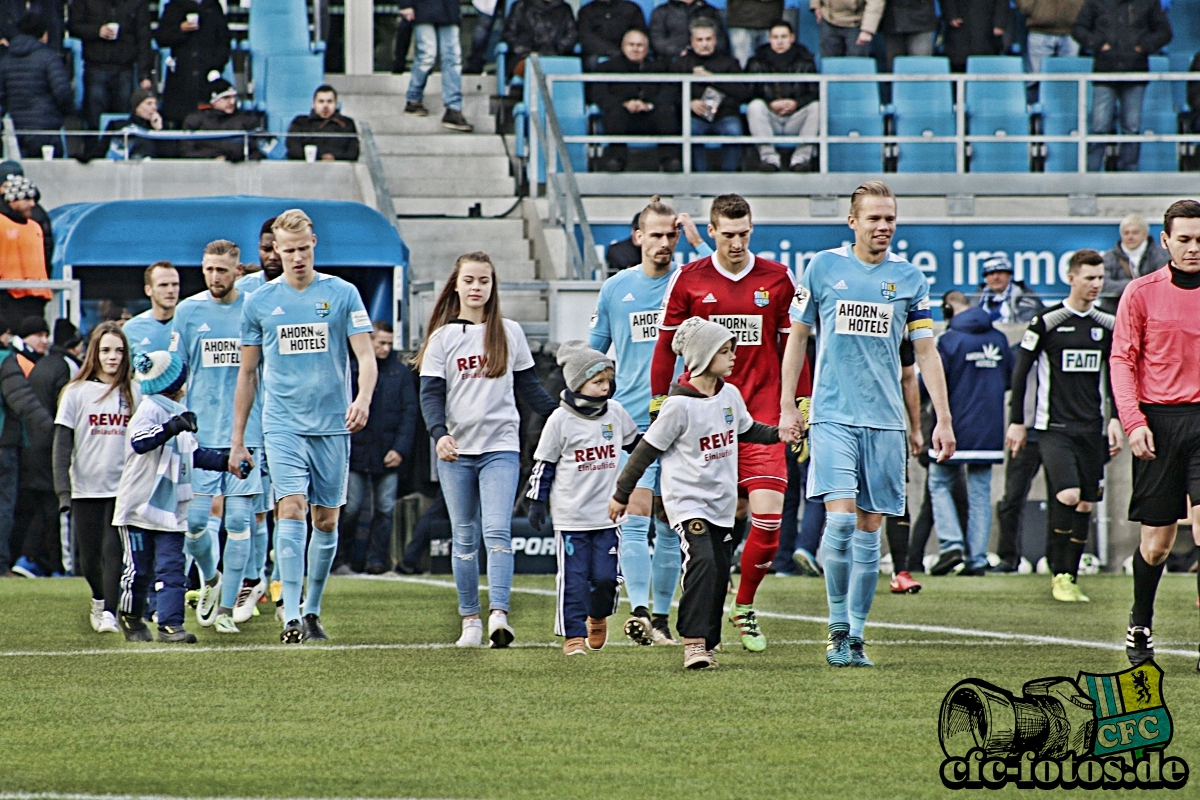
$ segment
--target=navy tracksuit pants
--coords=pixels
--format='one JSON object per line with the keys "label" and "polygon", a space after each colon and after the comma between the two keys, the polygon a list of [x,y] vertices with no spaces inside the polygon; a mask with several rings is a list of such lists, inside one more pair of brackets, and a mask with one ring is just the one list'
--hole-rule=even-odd
{"label": "navy tracksuit pants", "polygon": [[184,545],[184,533],[147,530],[132,526],[118,528],[123,544],[124,567],[121,579],[120,611],[124,614],[143,617],[150,581],[155,581],[154,588],[157,595],[158,625],[176,628],[183,627],[185,614],[184,605],[186,585]]}
{"label": "navy tracksuit pants", "polygon": [[586,621],[589,616],[596,619],[605,618],[615,613],[620,580],[619,565],[620,539],[619,529],[615,527],[590,531],[555,531],[558,568],[556,577],[557,603],[554,634],[568,638],[585,637],[587,633]]}

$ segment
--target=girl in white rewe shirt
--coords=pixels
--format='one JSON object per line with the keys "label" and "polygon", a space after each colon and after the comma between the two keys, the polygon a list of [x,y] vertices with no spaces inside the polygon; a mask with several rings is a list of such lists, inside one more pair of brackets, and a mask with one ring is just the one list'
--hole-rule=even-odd
{"label": "girl in white rewe shirt", "polygon": [[426,428],[436,443],[438,475],[452,524],[452,563],[463,624],[458,646],[475,647],[483,645],[478,562],[481,536],[486,547],[490,613],[487,633],[492,647],[507,647],[515,637],[507,618],[514,560],[511,545],[511,518],[520,476],[519,416],[514,396],[514,387],[538,415],[548,416],[558,404],[537,382],[532,355],[520,325],[501,316],[495,268],[487,253],[477,252],[460,256],[432,311],[425,342],[415,359],[421,378],[420,401]]}
{"label": "girl in white rewe shirt", "polygon": [[118,631],[116,616],[123,563],[120,538],[112,523],[115,500],[124,462],[126,429],[140,395],[132,382],[128,344],[117,322],[104,322],[93,330],[83,364],[74,379],[64,388],[57,412],[53,460],[55,485],[62,509],[70,509],[81,569],[92,591],[91,625],[95,631],[105,633]]}

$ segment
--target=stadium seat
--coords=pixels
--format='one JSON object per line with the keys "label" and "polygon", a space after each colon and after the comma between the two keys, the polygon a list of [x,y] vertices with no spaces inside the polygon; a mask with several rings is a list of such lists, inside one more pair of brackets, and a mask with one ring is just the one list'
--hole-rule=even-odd
{"label": "stadium seat", "polygon": [[[554,83],[552,90],[555,112],[564,136],[587,135],[588,125],[583,83],[574,81]],[[538,56],[544,74],[582,74],[582,59],[577,56]],[[523,102],[514,109],[514,124],[519,127],[526,125],[531,94],[534,90],[530,81],[525,81],[523,89]],[[587,172],[587,147],[583,144],[568,144],[567,148],[573,169],[578,172]],[[544,181],[544,151],[537,167],[538,182]],[[524,146],[518,146],[518,156],[526,155]],[[527,137],[528,131],[523,131],[517,135],[519,140]],[[544,111],[538,110],[544,123]]]}
{"label": "stadium seat", "polygon": [[[1042,129],[1046,135],[1069,135],[1078,132],[1077,98],[1078,88],[1075,81],[1061,81],[1041,80],[1040,85],[1040,98]],[[1044,172],[1075,172],[1078,168],[1078,149],[1074,143],[1047,143]],[[1091,73],[1093,68],[1093,59],[1089,57],[1050,57],[1042,60],[1042,72],[1050,74],[1079,73]],[[1091,106],[1091,87],[1089,83],[1087,99],[1087,112]]]}
{"label": "stadium seat", "polygon": [[1171,24],[1173,36],[1169,49],[1172,54],[1187,54],[1190,61],[1190,56],[1200,49],[1200,0],[1172,0],[1168,12]]}
{"label": "stadium seat", "polygon": [[[956,123],[951,82],[896,82],[892,84],[892,101],[897,136],[954,136]],[[956,168],[954,143],[913,144],[904,142],[898,146],[897,172],[954,172]],[[949,74],[950,67],[948,58],[935,56],[901,56],[894,59],[893,73],[898,74]]]}
{"label": "stadium seat", "polygon": [[[267,60],[267,90],[263,96],[267,113],[267,129],[274,133],[285,133],[293,117],[310,112],[313,90],[324,82],[324,58],[319,54],[301,54],[297,55],[276,55]],[[282,138],[270,152],[270,159],[286,158],[286,146]]]}
{"label": "stadium seat", "polygon": [[83,73],[84,69],[82,45],[82,40],[66,35],[63,42],[64,49],[70,50],[72,54],[72,77],[74,84],[74,104],[76,109],[83,110],[84,88]]}
{"label": "stadium seat", "polygon": [[[1144,97],[1141,123],[1142,133],[1174,134],[1179,129],[1172,84],[1160,81],[1147,84]],[[1175,142],[1155,142],[1141,144],[1139,157],[1138,170],[1142,172],[1173,172],[1178,170],[1178,148]],[[1167,72],[1171,68],[1168,56],[1149,56],[1149,72]]]}
{"label": "stadium seat", "polygon": [[[884,131],[882,109],[879,101],[877,81],[829,83],[828,131],[831,136],[882,136]],[[878,144],[829,144],[829,172],[874,172],[882,169],[882,146]],[[838,57],[822,59],[821,71],[825,74],[876,74],[876,61],[866,57]]]}
{"label": "stadium seat", "polygon": [[[1030,116],[1027,101],[1024,81],[1006,82],[967,82],[965,91],[968,133],[988,135],[1028,135],[1030,130]],[[970,145],[970,172],[1029,172],[1029,143],[976,142]],[[1022,59],[1017,56],[969,56],[967,62],[967,74],[1015,74],[1024,72]]]}

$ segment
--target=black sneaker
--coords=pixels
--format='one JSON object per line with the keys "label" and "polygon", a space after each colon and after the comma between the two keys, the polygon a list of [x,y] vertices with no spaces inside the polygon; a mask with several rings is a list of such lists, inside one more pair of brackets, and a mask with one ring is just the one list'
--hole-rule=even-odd
{"label": "black sneaker", "polygon": [[441,122],[442,127],[453,130],[470,133],[474,130],[473,126],[467,122],[461,111],[457,109],[446,109]]}
{"label": "black sneaker", "polygon": [[1154,658],[1154,650],[1151,629],[1146,627],[1131,625],[1127,628],[1126,641],[1126,655],[1132,666],[1135,667]]}
{"label": "black sneaker", "polygon": [[430,114],[427,109],[423,104],[423,102],[406,102],[404,110],[405,115],[426,117]]}
{"label": "black sneaker", "polygon": [[944,552],[940,555],[938,560],[929,571],[929,574],[936,576],[943,576],[948,574],[956,567],[963,562],[963,555],[961,549],[955,548]]}
{"label": "black sneaker", "polygon": [[418,570],[416,566],[409,565],[407,562],[401,561],[396,565],[395,570],[396,573],[402,575],[416,575]]}
{"label": "black sneaker", "polygon": [[150,629],[143,620],[135,616],[122,614],[120,617],[120,627],[125,637],[126,641],[137,642],[151,642],[153,637]]}
{"label": "black sneaker", "polygon": [[306,614],[303,618],[303,641],[325,641],[329,639],[321,623],[318,615],[312,614]]}
{"label": "black sneaker", "polygon": [[160,625],[157,634],[157,641],[161,643],[196,643],[197,639],[194,634],[183,629],[164,625]]}
{"label": "black sneaker", "polygon": [[987,572],[986,568],[982,567],[969,567],[963,569],[959,572],[959,576],[963,576],[978,577],[985,576]]}
{"label": "black sneaker", "polygon": [[775,173],[780,172],[781,166],[779,162],[777,162],[762,160],[759,164],[758,170],[761,172],[770,173]]}
{"label": "black sneaker", "polygon": [[303,640],[305,630],[300,620],[292,620],[287,622],[280,635],[281,642],[285,644],[300,644]]}
{"label": "black sneaker", "polygon": [[988,571],[992,573],[1007,574],[1017,573],[1019,568],[1019,561],[1014,559],[1001,559],[999,563],[994,566],[989,567]]}

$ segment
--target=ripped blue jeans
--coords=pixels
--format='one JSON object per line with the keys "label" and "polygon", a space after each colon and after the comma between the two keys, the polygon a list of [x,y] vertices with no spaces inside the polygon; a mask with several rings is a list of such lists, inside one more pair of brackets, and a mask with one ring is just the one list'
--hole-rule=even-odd
{"label": "ripped blue jeans", "polygon": [[520,476],[519,454],[513,450],[461,456],[455,462],[437,461],[438,474],[452,526],[452,564],[459,601],[459,613],[463,616],[481,613],[479,594],[479,566],[481,537],[486,548],[490,609],[508,611],[514,564],[511,542],[511,518]]}

